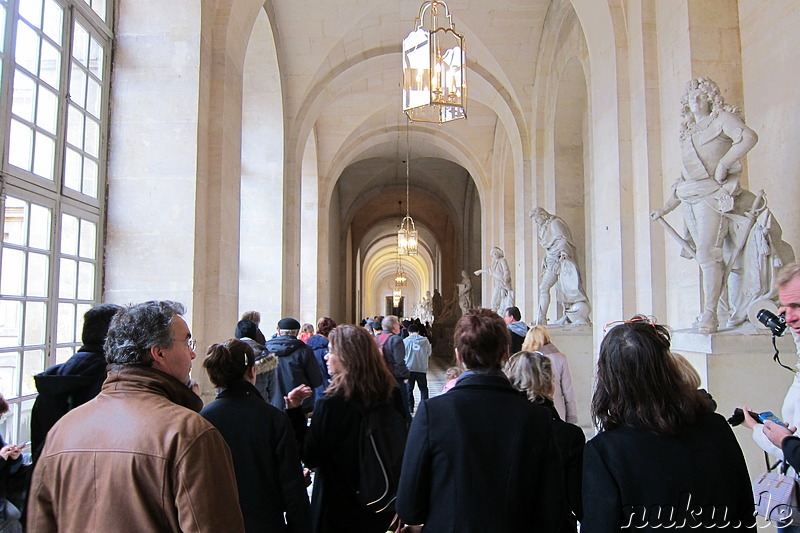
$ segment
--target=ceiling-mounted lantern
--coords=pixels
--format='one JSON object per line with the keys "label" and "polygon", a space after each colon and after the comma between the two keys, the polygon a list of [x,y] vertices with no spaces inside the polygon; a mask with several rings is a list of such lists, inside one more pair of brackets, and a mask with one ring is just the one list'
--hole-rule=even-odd
{"label": "ceiling-mounted lantern", "polygon": [[415,29],[403,40],[403,108],[409,120],[439,124],[466,117],[466,55],[463,35],[456,32],[446,4],[441,0],[425,1],[421,6],[419,16],[415,21]]}

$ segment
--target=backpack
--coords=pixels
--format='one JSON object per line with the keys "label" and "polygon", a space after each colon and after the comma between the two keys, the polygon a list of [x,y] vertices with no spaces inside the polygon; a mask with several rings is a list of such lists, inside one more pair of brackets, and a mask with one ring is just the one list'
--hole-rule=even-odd
{"label": "backpack", "polygon": [[358,456],[359,460],[358,485],[356,492],[357,503],[369,511],[377,513],[385,511],[394,512],[394,508],[408,429],[407,420],[387,402],[368,409],[356,402],[357,409],[363,414],[360,428]]}

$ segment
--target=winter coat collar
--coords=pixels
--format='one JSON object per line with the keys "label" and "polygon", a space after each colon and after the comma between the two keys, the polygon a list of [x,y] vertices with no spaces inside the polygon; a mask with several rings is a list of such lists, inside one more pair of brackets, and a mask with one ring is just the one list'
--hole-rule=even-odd
{"label": "winter coat collar", "polygon": [[219,390],[217,395],[217,399],[248,396],[249,395],[253,395],[263,400],[263,398],[256,387],[244,379],[240,379],[227,387]]}
{"label": "winter coat collar", "polygon": [[156,394],[166,397],[174,403],[199,413],[203,406],[202,400],[188,386],[172,376],[150,367],[134,365],[111,365],[102,389],[102,394],[111,394],[129,392],[142,392]]}

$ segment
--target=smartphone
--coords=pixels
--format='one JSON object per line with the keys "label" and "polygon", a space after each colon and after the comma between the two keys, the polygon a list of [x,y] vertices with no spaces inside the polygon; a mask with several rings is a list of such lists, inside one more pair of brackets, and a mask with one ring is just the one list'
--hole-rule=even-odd
{"label": "smartphone", "polygon": [[773,412],[769,411],[762,412],[758,414],[759,418],[762,422],[769,420],[777,424],[781,425],[785,425]]}

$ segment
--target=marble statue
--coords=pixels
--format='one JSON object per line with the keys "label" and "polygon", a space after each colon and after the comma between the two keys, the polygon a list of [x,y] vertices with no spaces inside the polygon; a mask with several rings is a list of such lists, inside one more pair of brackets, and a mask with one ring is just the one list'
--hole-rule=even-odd
{"label": "marble statue", "polygon": [[490,307],[494,311],[500,313],[507,308],[515,305],[515,298],[512,286],[510,270],[503,251],[498,247],[493,247],[491,251],[492,261],[490,268],[475,271],[474,274],[478,276],[486,274],[494,280],[494,283]]}
{"label": "marble statue", "polygon": [[434,321],[431,292],[426,290],[426,296],[423,297],[419,305],[419,317],[420,321],[424,324],[432,324]]}
{"label": "marble statue", "polygon": [[563,306],[564,314],[553,324],[562,325],[585,325],[590,324],[589,314],[591,309],[583,287],[577,263],[576,251],[569,228],[561,218],[551,214],[541,207],[536,207],[528,215],[537,223],[539,244],[545,249],[545,256],[542,262],[542,276],[539,288],[539,309],[535,323],[543,325],[547,323],[547,312],[551,302],[550,291],[554,286],[556,302]]}
{"label": "marble statue", "polygon": [[468,310],[473,307],[472,298],[472,283],[470,278],[466,271],[462,270],[461,275],[462,277],[459,283],[456,283],[458,303],[462,315],[466,314]]}
{"label": "marble statue", "polygon": [[[697,259],[702,275],[702,310],[693,325],[700,333],[709,334],[718,331],[721,313],[726,319],[728,327],[740,326],[747,318],[748,309],[760,299],[776,299],[772,287],[772,279],[782,265],[792,261],[795,256],[790,246],[782,240],[780,227],[767,208],[766,198],[762,190],[756,195],[740,186],[742,167],[741,160],[758,142],[758,135],[744,123],[737,108],[726,105],[717,84],[708,78],[702,77],[689,81],[681,102],[683,118],[680,135],[682,163],[681,176],[674,184],[666,205],[650,213],[651,220],[660,222],[668,232],[682,247],[682,256]],[[686,231],[682,238],[662,217],[682,204]]]}

